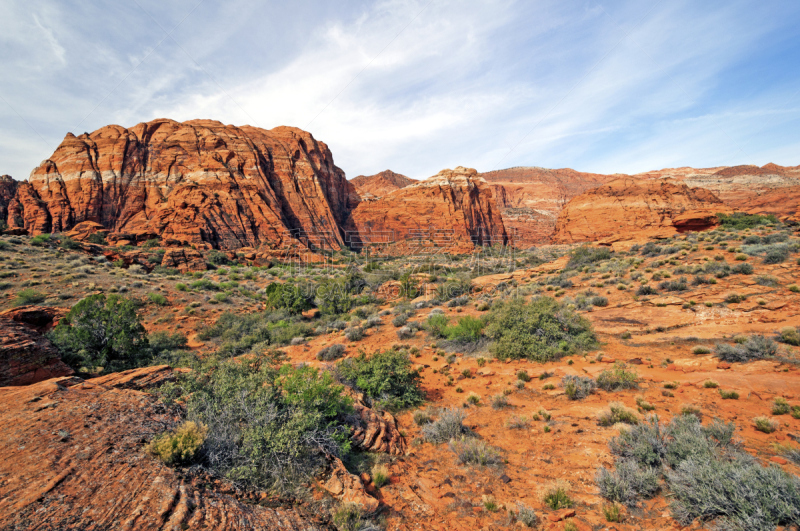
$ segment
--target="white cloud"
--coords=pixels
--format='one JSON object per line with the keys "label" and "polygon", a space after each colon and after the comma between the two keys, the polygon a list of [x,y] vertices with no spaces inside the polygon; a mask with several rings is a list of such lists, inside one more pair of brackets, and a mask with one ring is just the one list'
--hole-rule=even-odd
{"label": "white cloud", "polygon": [[[32,127],[54,147],[67,131],[84,132],[112,122],[127,126],[158,117],[215,119],[228,123],[271,127],[288,124],[307,129],[331,147],[336,161],[351,177],[388,168],[421,179],[449,166],[465,165],[484,170],[515,165],[568,166],[588,171],[635,172],[671,165],[717,165],[759,161],[768,156],[788,164],[797,153],[800,100],[788,106],[800,75],[800,62],[779,49],[797,47],[800,7],[776,0],[748,1],[671,2],[518,0],[359,0],[342,4],[307,0],[254,4],[236,0],[224,4],[139,0],[141,5],[84,2],[67,8],[54,0],[42,0],[34,12],[21,0],[0,4],[0,15],[11,28],[0,36],[0,64],[15,75],[0,78],[0,93],[31,127],[26,126],[0,101],[0,141],[13,137],[30,146],[27,150],[0,144],[0,171],[24,176],[47,155]],[[173,35],[168,38],[143,9]]]}

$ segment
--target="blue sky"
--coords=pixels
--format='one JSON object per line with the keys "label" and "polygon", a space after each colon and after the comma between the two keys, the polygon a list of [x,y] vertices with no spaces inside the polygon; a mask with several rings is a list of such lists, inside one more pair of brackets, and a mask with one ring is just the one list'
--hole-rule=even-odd
{"label": "blue sky", "polygon": [[327,143],[349,178],[388,169],[423,179],[446,167],[467,166],[483,171],[521,165],[574,168],[582,171],[632,173],[668,167],[774,163],[800,165],[800,2],[767,0],[512,1],[427,0],[254,2],[197,0],[109,2],[30,1],[0,0],[0,171],[23,180],[37,164],[51,154],[68,131],[77,134],[114,123],[128,127],[162,116],[179,120],[210,118],[237,125],[297,125]]}

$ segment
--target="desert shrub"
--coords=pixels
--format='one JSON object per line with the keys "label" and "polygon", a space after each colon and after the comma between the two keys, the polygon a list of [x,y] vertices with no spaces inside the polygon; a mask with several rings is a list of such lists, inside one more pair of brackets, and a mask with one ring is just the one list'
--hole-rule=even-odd
{"label": "desert shrub", "polygon": [[313,331],[309,325],[295,320],[284,310],[279,312],[269,313],[236,314],[229,312],[224,312],[213,325],[200,332],[197,336],[203,340],[216,339],[221,342],[219,353],[223,355],[236,356],[261,349],[269,345],[278,345],[287,344],[295,337],[312,335]]}
{"label": "desert shrub", "polygon": [[166,297],[159,293],[154,292],[150,292],[147,296],[150,301],[154,304],[160,306],[164,306],[168,304]]}
{"label": "desert shrub", "polygon": [[467,403],[474,405],[478,405],[480,402],[480,395],[474,392],[470,392],[467,397],[466,399]]}
{"label": "desert shrub", "polygon": [[462,437],[458,439],[454,439],[449,442],[450,449],[454,452],[461,463],[469,465],[487,466],[501,463],[502,459],[498,451],[483,441],[472,437]]}
{"label": "desert shrub", "polygon": [[567,396],[571,400],[578,400],[586,397],[593,393],[597,387],[597,383],[592,379],[588,377],[568,375],[562,378],[560,386],[563,387]]}
{"label": "desert shrub", "polygon": [[601,496],[611,501],[618,502],[631,507],[635,506],[640,499],[649,499],[659,491],[660,473],[658,469],[641,465],[634,459],[621,459],[616,462],[615,470],[611,471],[603,467],[598,468],[596,480]]}
{"label": "desert shrub", "polygon": [[569,496],[566,488],[561,486],[555,486],[546,490],[543,496],[543,502],[553,510],[563,509],[572,507],[573,503],[572,499]]}
{"label": "desert shrub", "polygon": [[786,526],[800,524],[800,479],[785,472],[776,466],[763,467],[752,458],[739,452],[731,458],[698,459],[694,458],[685,461],[667,473],[668,482],[674,497],[671,507],[673,516],[683,525],[689,525],[695,519],[708,520],[716,517],[717,529],[740,530],[771,530],[781,525]]}
{"label": "desert shrub", "polygon": [[446,303],[446,306],[451,308],[454,307],[466,306],[469,302],[469,297],[465,295],[462,295],[451,300]]}
{"label": "desert shrub", "polygon": [[658,291],[652,287],[648,285],[642,285],[637,289],[635,293],[639,296],[656,295],[658,294]]}
{"label": "desert shrub", "polygon": [[102,367],[106,373],[134,368],[144,365],[150,360],[148,339],[136,311],[134,302],[116,295],[97,294],[86,297],[74,305],[48,336],[60,352],[65,363],[78,369],[85,368],[90,370]]}
{"label": "desert shrub", "polygon": [[341,344],[332,344],[320,350],[316,355],[316,359],[323,361],[332,361],[338,359],[342,356],[345,351],[345,346]]}
{"label": "desert shrub", "polygon": [[782,415],[790,413],[790,406],[786,399],[781,397],[775,397],[772,408],[772,415]]}
{"label": "desert shrub", "polygon": [[704,388],[717,388],[719,387],[719,383],[713,380],[706,380],[703,385]]}
{"label": "desert shrub", "polygon": [[622,389],[633,389],[638,388],[638,376],[635,372],[626,370],[626,364],[617,362],[612,369],[602,371],[597,378],[597,386],[606,391],[614,391]]}
{"label": "desert shrub", "polygon": [[525,382],[527,382],[531,380],[531,378],[527,371],[521,369],[521,370],[517,371],[516,375],[518,380]]}
{"label": "desert shrub", "polygon": [[609,409],[601,412],[598,418],[599,425],[606,427],[619,423],[631,424],[631,425],[639,423],[638,417],[634,411],[626,407],[622,404],[618,402],[611,402],[609,405]]}
{"label": "desert shrub", "polygon": [[469,280],[463,279],[458,280],[450,280],[436,287],[436,298],[441,301],[447,301],[470,294],[471,284]]}
{"label": "desert shrub", "polygon": [[695,416],[698,420],[702,420],[702,412],[699,406],[691,404],[684,404],[681,408],[680,413],[685,416],[686,415],[690,415]]}
{"label": "desert shrub", "polygon": [[405,325],[408,321],[410,315],[406,313],[402,313],[397,315],[392,319],[392,322],[393,326],[397,327],[401,327]]}
{"label": "desert shrub", "polygon": [[732,267],[731,271],[735,274],[751,275],[753,273],[754,269],[752,265],[748,263],[740,263]]}
{"label": "desert shrub", "polygon": [[777,354],[777,344],[771,339],[764,336],[756,335],[752,335],[741,344],[731,345],[722,343],[717,345],[715,351],[717,356],[722,360],[728,362],[745,362],[757,359],[761,359],[773,357]]}
{"label": "desert shrub", "polygon": [[448,340],[462,342],[470,342],[477,341],[481,336],[484,324],[482,320],[471,316],[464,316],[458,320],[457,324],[452,326],[448,326],[444,329],[444,333]]}
{"label": "desert shrub", "polygon": [[438,444],[461,438],[467,432],[467,428],[463,424],[466,415],[462,409],[454,408],[447,408],[440,411],[438,417],[434,421],[427,424],[422,427],[422,433],[425,440],[434,444]]}
{"label": "desert shrub", "polygon": [[781,329],[778,340],[783,343],[795,346],[800,346],[800,329],[793,327],[789,326]]}
{"label": "desert shrub", "polygon": [[283,309],[292,314],[298,314],[312,308],[314,299],[313,290],[309,285],[292,283],[271,283],[265,289],[265,295],[267,307],[274,309]]}
{"label": "desert shrub", "polygon": [[608,260],[611,258],[611,251],[606,247],[592,247],[584,245],[573,250],[570,254],[570,259],[566,266],[566,269],[574,269],[593,264],[597,262]]}
{"label": "desert shrub", "polygon": [[70,250],[80,249],[80,244],[68,237],[64,237],[61,241],[59,245],[62,248]]}
{"label": "desert shrub", "polygon": [[719,392],[722,399],[731,399],[736,400],[739,398],[739,394],[735,391],[727,391],[720,389]]}
{"label": "desert shrub", "polygon": [[708,347],[702,346],[697,346],[692,349],[692,353],[697,355],[708,354],[712,351]]}
{"label": "desert shrub", "polygon": [[390,474],[388,468],[384,465],[377,464],[371,469],[372,475],[372,482],[374,486],[379,488],[389,483],[390,478]]}
{"label": "desert shrub", "polygon": [[164,331],[156,331],[148,335],[148,340],[150,348],[154,355],[157,355],[163,352],[168,351],[187,348],[187,337],[183,334],[179,332],[171,333]]}
{"label": "desert shrub", "polygon": [[743,230],[747,228],[753,228],[757,226],[777,223],[777,218],[773,215],[762,215],[748,214],[741,212],[735,212],[729,215],[723,214],[717,214],[721,224],[725,229],[732,230]]}
{"label": "desert shrub", "polygon": [[530,426],[530,422],[526,417],[522,416],[523,417],[517,416],[512,416],[507,420],[506,426],[510,429],[526,429]]}
{"label": "desert shrub", "polygon": [[447,336],[445,332],[449,324],[449,319],[445,316],[441,314],[432,314],[427,320],[425,324],[425,328],[432,336],[442,338]]}
{"label": "desert shrub", "polygon": [[786,260],[789,256],[791,251],[788,246],[784,245],[772,245],[766,252],[763,259],[763,263],[768,264],[776,264],[781,263]]}
{"label": "desert shrub", "polygon": [[343,387],[336,384],[330,374],[307,366],[294,368],[289,365],[277,368],[274,358],[255,356],[246,361],[230,360],[222,362],[216,361],[203,369],[185,375],[181,385],[186,393],[188,419],[208,425],[208,433],[200,455],[206,467],[235,481],[265,489],[284,492],[294,485],[308,481],[326,462],[325,455],[344,456],[349,450],[350,428],[344,422],[352,413],[351,400],[343,394]]}
{"label": "desert shrub", "polygon": [[28,243],[33,246],[38,246],[40,247],[47,246],[51,243],[51,239],[52,239],[50,234],[41,234],[31,238]]}
{"label": "desert shrub", "polygon": [[408,326],[404,326],[395,331],[399,339],[404,340],[414,337],[416,331],[412,328]]}
{"label": "desert shrub", "polygon": [[501,395],[496,395],[491,398],[491,406],[495,409],[500,409],[505,408],[510,406],[509,401],[505,395],[499,394]]}
{"label": "desert shrub", "polygon": [[684,291],[688,289],[687,280],[682,277],[677,280],[669,280],[661,282],[658,286],[660,290],[667,291]]}
{"label": "desert shrub", "polygon": [[492,346],[493,353],[500,359],[517,358],[527,358],[539,361],[547,361],[595,347],[597,343],[590,323],[566,305],[547,297],[536,297],[527,304],[523,298],[514,298],[509,301],[496,303],[485,317],[487,324],[485,334],[496,342]]}
{"label": "desert shrub", "polygon": [[516,519],[520,522],[526,526],[530,528],[536,527],[538,523],[538,518],[534,510],[522,504],[517,503],[517,508]]}
{"label": "desert shrub", "polygon": [[621,505],[615,502],[611,504],[602,506],[602,510],[603,514],[607,522],[621,522],[622,518]]}
{"label": "desert shrub", "polygon": [[183,283],[176,283],[175,285],[175,289],[178,291],[186,291],[187,289],[187,285]]}
{"label": "desert shrub", "polygon": [[360,327],[356,326],[345,329],[344,334],[346,338],[350,341],[360,341],[364,336],[364,330]]}
{"label": "desert shrub", "polygon": [[369,357],[363,352],[357,357],[344,360],[337,365],[337,371],[341,379],[360,390],[375,404],[381,407],[394,410],[416,407],[424,401],[424,396],[420,384],[421,378],[417,370],[412,368],[412,362],[406,352],[394,349],[389,349],[382,351],[376,351]]}
{"label": "desert shrub", "polygon": [[226,254],[220,251],[216,250],[211,250],[206,257],[208,262],[216,266],[225,265],[233,264]]}
{"label": "desert shrub", "polygon": [[768,417],[761,416],[753,419],[755,429],[764,433],[772,433],[777,430],[779,425],[777,421]]}
{"label": "desert shrub", "polygon": [[433,422],[433,418],[429,411],[418,410],[413,412],[413,419],[416,425],[421,426]]}
{"label": "desert shrub", "polygon": [[46,299],[46,294],[38,291],[32,288],[27,288],[18,292],[14,301],[14,306],[20,306],[34,304],[38,304],[42,302]]}
{"label": "desert shrub", "polygon": [[776,277],[768,275],[760,275],[756,277],[756,283],[762,286],[773,287],[777,286],[780,283]]}
{"label": "desert shrub", "polygon": [[208,426],[190,421],[186,421],[173,432],[165,433],[156,437],[145,447],[145,451],[168,465],[181,464],[186,464],[192,461],[204,442],[208,432]]}
{"label": "desert shrub", "polygon": [[215,291],[220,289],[219,286],[210,280],[206,279],[200,279],[193,282],[188,286],[193,290],[198,290]]}
{"label": "desert shrub", "polygon": [[655,410],[655,406],[654,406],[643,398],[644,397],[637,397],[636,399],[636,403],[639,408],[643,411],[651,411]]}

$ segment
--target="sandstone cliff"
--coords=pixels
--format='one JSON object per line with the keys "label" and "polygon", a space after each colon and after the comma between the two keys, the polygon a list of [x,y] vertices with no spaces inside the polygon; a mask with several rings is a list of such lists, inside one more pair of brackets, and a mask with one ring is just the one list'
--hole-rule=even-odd
{"label": "sandstone cliff", "polygon": [[301,129],[286,127],[265,130],[249,126],[236,127],[209,120],[195,120],[182,123],[160,118],[128,129],[113,125],[76,137],[69,133],[53,155],[33,171],[28,182],[20,183],[8,209],[9,226],[25,228],[30,234],[67,231],[82,221],[96,221],[114,233],[124,233],[135,240],[155,236],[191,244],[206,244],[223,249],[262,245],[279,246],[293,239],[306,243],[310,237],[321,247],[337,249],[342,245],[348,214],[358,197],[340,169],[335,166],[329,148]]}
{"label": "sandstone cliff", "polygon": [[350,180],[350,183],[354,185],[360,196],[365,199],[370,198],[380,198],[394,191],[416,183],[417,181],[387,169],[377,174],[369,176],[360,175]]}
{"label": "sandstone cliff", "polygon": [[358,233],[355,245],[403,242],[410,246],[449,249],[469,249],[472,245],[505,244],[508,239],[501,215],[495,204],[491,187],[472,169],[458,167],[453,170],[445,170],[426,180],[395,191],[376,201],[362,201],[352,214],[352,219]]}
{"label": "sandstone cliff", "polygon": [[654,180],[635,179],[630,177],[616,180],[576,197],[569,202],[559,216],[553,238],[554,242],[565,243],[602,240],[630,240],[654,237],[667,237],[683,230],[701,230],[713,227],[716,223],[715,212],[730,213],[730,208],[712,193],[703,189],[693,189],[685,184],[668,179]]}
{"label": "sandstone cliff", "polygon": [[497,206],[501,210],[504,222],[509,235],[517,246],[528,246],[534,244],[548,242],[553,232],[558,215],[569,200],[586,191],[597,187],[618,177],[617,175],[608,175],[580,172],[570,169],[548,169],[536,167],[516,167],[479,174],[492,185]]}

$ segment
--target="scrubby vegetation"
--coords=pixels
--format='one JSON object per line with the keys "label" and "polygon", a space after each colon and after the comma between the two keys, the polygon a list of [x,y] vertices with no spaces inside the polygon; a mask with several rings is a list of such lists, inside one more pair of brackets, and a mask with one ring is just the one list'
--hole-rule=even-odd
{"label": "scrubby vegetation", "polygon": [[364,351],[357,357],[344,360],[337,365],[337,373],[341,379],[364,393],[366,397],[379,407],[395,410],[415,407],[422,403],[424,398],[420,385],[420,375],[413,367],[408,354],[405,350],[393,349],[389,349],[382,351],[377,351],[368,357]]}
{"label": "scrubby vegetation", "polygon": [[715,350],[717,355],[721,360],[729,362],[744,362],[773,357],[777,354],[777,345],[773,340],[764,336],[754,335],[748,338],[742,343],[733,345],[722,343],[718,344]]}
{"label": "scrubby vegetation", "polygon": [[84,372],[113,372],[138,367],[148,363],[152,357],[146,332],[136,312],[135,304],[131,300],[115,295],[98,294],[87,297],[76,304],[59,323],[49,336],[61,353],[63,360],[69,365]]}
{"label": "scrubby vegetation", "polygon": [[597,344],[591,325],[587,320],[565,305],[549,297],[537,297],[528,302],[521,298],[517,298],[494,304],[486,317],[487,324],[485,334],[496,342],[491,347],[492,352],[500,359],[514,359],[525,358],[537,361],[550,361],[571,354],[595,348]]}

